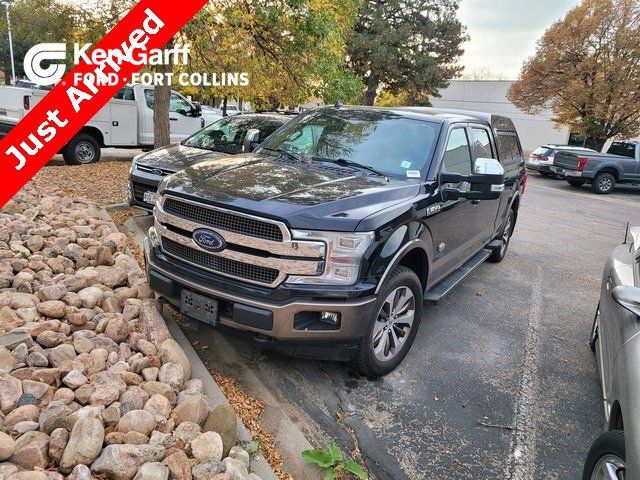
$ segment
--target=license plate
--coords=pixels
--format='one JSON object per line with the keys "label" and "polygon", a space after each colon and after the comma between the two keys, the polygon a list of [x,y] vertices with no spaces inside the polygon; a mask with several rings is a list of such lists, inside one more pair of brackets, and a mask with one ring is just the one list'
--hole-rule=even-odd
{"label": "license plate", "polygon": [[155,204],[156,200],[156,193],[151,191],[146,191],[148,192],[144,192],[143,199],[144,202],[150,204]]}
{"label": "license plate", "polygon": [[567,171],[563,173],[567,176],[577,177],[581,177],[582,176],[582,172],[579,172],[571,170],[567,170]]}
{"label": "license plate", "polygon": [[180,310],[183,314],[213,326],[217,325],[218,317],[218,302],[215,300],[183,289],[181,296],[181,306]]}

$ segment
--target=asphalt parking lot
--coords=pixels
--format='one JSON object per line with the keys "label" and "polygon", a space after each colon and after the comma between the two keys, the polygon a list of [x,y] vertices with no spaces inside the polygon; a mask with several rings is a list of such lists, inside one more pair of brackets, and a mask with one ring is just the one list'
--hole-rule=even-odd
{"label": "asphalt parking lot", "polygon": [[[297,424],[318,442],[336,440],[348,451],[359,449],[372,477],[378,479],[580,479],[583,460],[593,439],[600,433],[603,422],[600,391],[594,359],[586,343],[598,298],[601,273],[607,253],[623,239],[626,222],[640,226],[640,187],[623,187],[607,197],[592,194],[588,188],[573,189],[565,182],[531,175],[508,256],[501,264],[484,264],[437,306],[427,306],[413,349],[397,371],[376,381],[361,377],[347,364],[297,360],[258,350],[242,338],[227,337]],[[224,370],[226,362],[214,353],[201,352],[207,362]],[[201,324],[198,336],[219,335]]]}

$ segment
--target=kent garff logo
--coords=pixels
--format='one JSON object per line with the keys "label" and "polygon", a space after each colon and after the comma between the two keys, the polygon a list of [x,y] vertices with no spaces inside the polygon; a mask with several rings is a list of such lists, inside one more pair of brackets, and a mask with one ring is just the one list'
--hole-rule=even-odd
{"label": "kent garff logo", "polygon": [[24,60],[24,71],[29,80],[37,84],[44,86],[54,85],[61,80],[65,73],[67,65],[58,63],[51,63],[45,67],[42,65],[44,61],[59,60],[66,60],[67,48],[65,43],[43,43],[34,46],[26,54]]}

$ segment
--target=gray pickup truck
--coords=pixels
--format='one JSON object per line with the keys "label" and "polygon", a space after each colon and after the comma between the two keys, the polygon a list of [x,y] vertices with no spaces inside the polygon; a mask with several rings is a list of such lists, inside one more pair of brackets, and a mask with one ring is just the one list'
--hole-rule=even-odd
{"label": "gray pickup truck", "polygon": [[564,175],[570,185],[579,187],[587,183],[591,183],[591,188],[595,193],[604,194],[610,193],[614,190],[616,183],[628,183],[640,185],[640,141],[617,141],[612,143],[606,153],[574,153],[567,151],[560,152],[556,155],[552,169],[557,175]]}

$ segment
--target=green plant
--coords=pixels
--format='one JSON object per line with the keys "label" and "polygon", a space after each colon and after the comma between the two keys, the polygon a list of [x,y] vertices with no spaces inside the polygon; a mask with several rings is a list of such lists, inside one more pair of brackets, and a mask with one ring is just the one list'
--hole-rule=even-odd
{"label": "green plant", "polygon": [[345,474],[364,480],[369,477],[361,465],[353,459],[346,459],[339,447],[335,443],[331,443],[326,449],[307,450],[302,452],[302,457],[308,464],[316,464],[325,470],[324,480],[334,480],[340,478],[345,478]]}

